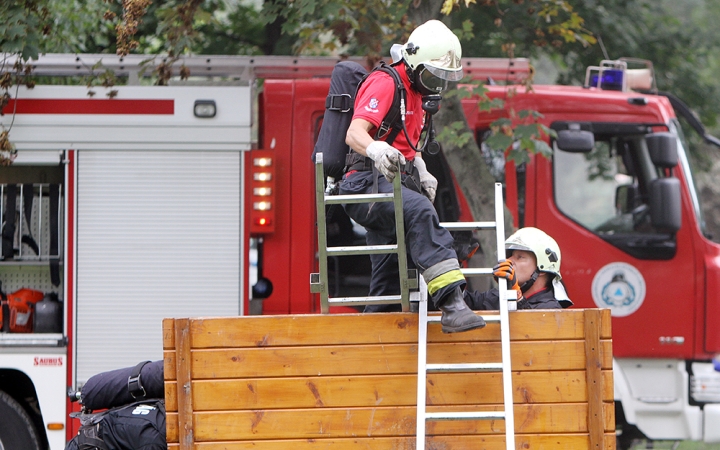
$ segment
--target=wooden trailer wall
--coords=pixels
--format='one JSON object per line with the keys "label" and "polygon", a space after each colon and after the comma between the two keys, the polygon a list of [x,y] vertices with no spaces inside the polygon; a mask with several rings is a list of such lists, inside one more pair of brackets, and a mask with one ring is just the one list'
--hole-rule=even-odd
{"label": "wooden trailer wall", "polygon": [[[222,450],[415,449],[418,315],[410,313],[379,314],[266,316],[219,318],[167,319],[163,322],[167,435],[170,450]],[[510,318],[516,445],[518,449],[588,449],[607,450],[615,448],[612,362],[611,319],[609,309],[512,311]],[[502,373],[456,374],[429,374],[427,381],[428,411],[502,409]],[[455,334],[442,334],[439,325],[430,325],[428,336],[428,363],[475,362],[500,362],[500,333],[498,324],[490,324],[484,329]],[[504,421],[427,422],[427,449],[504,449]]]}

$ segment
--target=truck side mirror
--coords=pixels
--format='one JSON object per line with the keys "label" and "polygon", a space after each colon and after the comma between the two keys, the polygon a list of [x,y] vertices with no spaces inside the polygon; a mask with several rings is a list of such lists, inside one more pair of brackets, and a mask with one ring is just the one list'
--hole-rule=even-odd
{"label": "truck side mirror", "polygon": [[556,144],[558,148],[564,151],[574,153],[588,153],[594,149],[594,134],[589,131],[577,129],[568,129],[566,130],[558,130],[557,135]]}
{"label": "truck side mirror", "polygon": [[673,133],[665,132],[661,132],[657,133],[649,134],[645,137],[650,157],[654,165],[659,168],[674,168],[678,163],[677,140]]}
{"label": "truck side mirror", "polygon": [[631,184],[626,184],[624,185],[620,185],[616,187],[615,204],[617,211],[621,214],[627,214],[632,212],[639,204],[638,200],[640,197],[638,186]]}
{"label": "truck side mirror", "polygon": [[659,178],[652,181],[650,185],[650,212],[652,225],[657,229],[672,233],[676,232],[680,229],[681,223],[681,200],[680,181],[674,177]]}

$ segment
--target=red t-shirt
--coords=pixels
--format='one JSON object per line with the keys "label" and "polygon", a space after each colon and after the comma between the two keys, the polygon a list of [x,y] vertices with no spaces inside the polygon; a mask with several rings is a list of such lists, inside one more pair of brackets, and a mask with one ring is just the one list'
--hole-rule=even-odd
{"label": "red t-shirt", "polygon": [[[381,71],[375,71],[365,80],[356,96],[353,119],[360,118],[366,120],[375,126],[368,132],[374,137],[377,130],[391,107],[396,90],[393,78],[389,75]],[[406,89],[406,111],[405,124],[412,143],[417,147],[424,121],[424,112],[422,108],[422,96],[411,88],[406,71],[401,69],[397,71]],[[404,132],[400,131],[391,145],[397,149],[409,160],[415,159],[415,152],[410,146]]]}

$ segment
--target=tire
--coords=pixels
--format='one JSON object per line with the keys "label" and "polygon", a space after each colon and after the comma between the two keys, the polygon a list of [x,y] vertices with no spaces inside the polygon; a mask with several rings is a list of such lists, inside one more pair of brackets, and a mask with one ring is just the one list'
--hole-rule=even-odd
{"label": "tire", "polygon": [[0,450],[40,450],[39,440],[32,420],[23,407],[15,400],[5,392],[0,391],[0,427]]}

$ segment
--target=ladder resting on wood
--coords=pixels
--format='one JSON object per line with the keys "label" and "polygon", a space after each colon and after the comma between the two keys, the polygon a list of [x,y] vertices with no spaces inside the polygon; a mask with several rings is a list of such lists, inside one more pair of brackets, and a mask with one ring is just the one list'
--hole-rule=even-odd
{"label": "ladder resting on wood", "polygon": [[[166,319],[163,323],[168,444],[171,450],[253,449],[258,450],[341,448],[346,449],[415,449],[417,359],[418,337],[418,314],[406,313],[371,314],[256,316],[221,318]],[[615,449],[611,324],[609,309],[523,310],[510,314],[511,355],[516,447],[535,449]],[[428,412],[493,410],[504,408],[501,373],[432,373],[426,378]],[[491,323],[479,332],[442,334],[439,327],[428,327],[428,359],[446,365],[471,360],[477,363],[500,361],[500,328]],[[426,448],[463,449],[472,448],[505,449],[505,421],[481,420],[427,422]]]}

